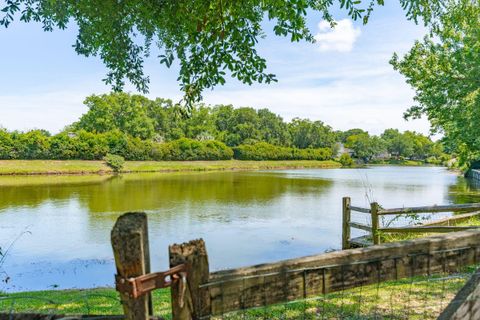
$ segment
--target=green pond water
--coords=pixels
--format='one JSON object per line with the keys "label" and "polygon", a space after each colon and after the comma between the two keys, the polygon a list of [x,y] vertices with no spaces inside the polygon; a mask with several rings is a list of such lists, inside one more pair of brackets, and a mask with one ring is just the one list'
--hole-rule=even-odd
{"label": "green pond water", "polygon": [[[339,249],[341,245],[341,204],[343,196],[351,196],[353,205],[366,207],[372,199],[387,207],[426,205],[480,201],[480,191],[464,179],[442,167],[399,167],[380,166],[360,169],[323,169],[240,172],[166,173],[131,174],[116,176],[34,176],[0,177],[0,246],[4,251],[11,245],[0,269],[0,291],[14,291],[112,286],[114,266],[110,243],[110,231],[117,217],[126,211],[144,211],[148,213],[152,266],[153,271],[167,268],[168,245],[198,238],[205,239],[212,270],[237,267],[321,253],[327,250]],[[351,220],[368,223],[367,216],[357,213]]]}

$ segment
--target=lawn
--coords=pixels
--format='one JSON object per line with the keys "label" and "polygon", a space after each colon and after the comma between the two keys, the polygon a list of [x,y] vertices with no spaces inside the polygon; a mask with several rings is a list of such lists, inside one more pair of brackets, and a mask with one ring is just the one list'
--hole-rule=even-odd
{"label": "lawn", "polygon": [[[224,315],[221,319],[375,319],[435,319],[464,284],[476,267],[471,266],[461,273],[447,276],[422,276],[370,285],[324,295],[301,301],[231,313]],[[66,314],[100,314],[109,315],[122,313],[122,309],[116,292],[108,287],[88,290],[75,290],[26,292],[0,295],[0,312],[32,312]],[[168,289],[156,290],[153,295],[154,313],[167,319],[171,319],[170,308],[170,294]]]}
{"label": "lawn", "polygon": [[[288,161],[252,161],[230,160],[222,161],[127,161],[121,172],[163,172],[186,171],[204,171],[227,170],[252,170],[277,169],[318,168],[337,168],[341,166],[340,163],[331,160],[323,161],[308,160]],[[0,175],[51,174],[85,174],[100,173],[98,174],[112,173],[112,170],[102,161],[70,160],[0,160]]]}

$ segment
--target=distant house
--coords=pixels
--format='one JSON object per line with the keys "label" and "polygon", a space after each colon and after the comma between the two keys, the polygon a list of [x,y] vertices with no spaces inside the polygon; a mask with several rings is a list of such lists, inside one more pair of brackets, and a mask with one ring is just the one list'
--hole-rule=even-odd
{"label": "distant house", "polygon": [[374,156],[375,159],[380,160],[385,160],[390,159],[392,155],[388,152],[384,152],[379,154],[378,154]]}
{"label": "distant house", "polygon": [[343,143],[337,143],[337,149],[338,151],[336,156],[338,157],[345,153],[350,154],[348,155],[353,156],[354,152],[353,150],[345,147]]}

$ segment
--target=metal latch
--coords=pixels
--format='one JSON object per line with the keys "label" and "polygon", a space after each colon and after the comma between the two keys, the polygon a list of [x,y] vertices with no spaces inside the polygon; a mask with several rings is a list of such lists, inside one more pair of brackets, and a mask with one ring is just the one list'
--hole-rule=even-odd
{"label": "metal latch", "polygon": [[126,294],[132,298],[137,298],[146,294],[156,289],[169,287],[179,279],[186,279],[187,268],[186,264],[181,264],[163,272],[152,273],[126,279],[119,275],[115,275],[116,285],[116,290],[122,294]]}

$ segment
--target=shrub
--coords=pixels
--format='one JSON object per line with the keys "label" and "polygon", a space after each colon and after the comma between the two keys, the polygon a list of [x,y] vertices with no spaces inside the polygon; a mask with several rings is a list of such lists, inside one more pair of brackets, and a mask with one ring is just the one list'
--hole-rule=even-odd
{"label": "shrub", "polygon": [[15,131],[11,133],[11,140],[13,143],[13,147],[11,151],[11,157],[18,159],[47,159],[49,156],[49,152],[50,144],[49,137],[45,131],[39,130],[32,130],[27,132],[19,132]]}
{"label": "shrub", "polygon": [[127,150],[128,144],[128,136],[118,130],[113,130],[106,133],[105,132],[105,136],[109,151],[109,153],[126,156],[125,155],[125,151]]}
{"label": "shrub", "polygon": [[225,145],[224,143],[216,141],[200,141],[184,138],[152,146],[152,156],[154,160],[188,161],[199,160],[227,160],[233,158],[233,150]]}
{"label": "shrub", "polygon": [[68,134],[64,132],[53,136],[50,140],[50,158],[55,159],[62,160],[75,159],[77,155],[75,144],[73,138],[68,135]]}
{"label": "shrub", "polygon": [[142,140],[138,138],[127,136],[127,144],[125,149],[121,153],[125,159],[130,160],[141,161],[146,160],[150,160],[151,146],[151,142],[148,140]]}
{"label": "shrub", "polygon": [[332,152],[330,148],[326,148],[310,149],[312,148],[302,149],[276,146],[263,142],[249,145],[241,145],[234,148],[234,158],[240,160],[326,160],[331,158]]}
{"label": "shrub", "polygon": [[354,162],[350,155],[348,153],[344,153],[340,156],[339,161],[343,167],[350,167],[354,165]]}
{"label": "shrub", "polygon": [[330,148],[308,149],[302,149],[276,146],[263,142],[255,142],[251,140],[251,144],[240,145],[233,150],[224,143],[214,140],[208,140],[200,141],[186,138],[182,138],[168,142],[161,143],[150,140],[143,140],[128,135],[116,130],[104,133],[94,133],[81,130],[74,132],[64,132],[51,136],[40,130],[34,130],[26,133],[18,132],[9,132],[0,128],[0,159],[48,159],[69,160],[73,159],[92,160],[108,159],[112,155],[120,156],[126,160],[160,160],[182,161],[205,160],[228,160],[233,158],[243,160],[325,160],[331,158],[332,152]]}
{"label": "shrub", "polygon": [[125,163],[125,159],[121,156],[112,154],[107,154],[103,159],[108,166],[115,172],[118,172],[122,170],[120,169],[123,169]]}
{"label": "shrub", "polygon": [[97,134],[89,132],[82,130],[80,130],[73,135],[73,142],[75,149],[75,159],[92,160],[99,160],[109,153],[113,153],[109,149],[106,138],[104,134]]}
{"label": "shrub", "polygon": [[13,141],[9,132],[8,132],[4,129],[0,128],[0,159],[4,160],[7,159],[12,159]]}

